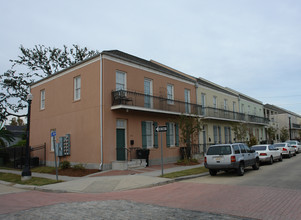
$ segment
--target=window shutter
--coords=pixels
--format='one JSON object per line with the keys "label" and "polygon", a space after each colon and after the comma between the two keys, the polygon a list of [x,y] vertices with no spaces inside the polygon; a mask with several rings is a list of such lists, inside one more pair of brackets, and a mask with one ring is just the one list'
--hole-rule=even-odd
{"label": "window shutter", "polygon": [[179,146],[179,128],[177,122],[175,125],[175,133],[176,137],[175,144],[177,146]]}
{"label": "window shutter", "polygon": [[158,132],[156,132],[156,128],[158,125],[157,121],[156,123],[155,121],[153,124],[154,139],[154,148],[158,148]]}
{"label": "window shutter", "polygon": [[142,121],[141,125],[142,123],[142,148],[145,148],[143,149],[147,148],[147,144],[146,133],[146,122],[144,121]]}
{"label": "window shutter", "polygon": [[169,129],[170,124],[168,123],[166,123],[167,128],[166,137],[166,143],[167,147],[170,147],[170,127]]}
{"label": "window shutter", "polygon": [[229,140],[230,138],[229,143],[232,143],[231,131],[231,127],[229,127]]}

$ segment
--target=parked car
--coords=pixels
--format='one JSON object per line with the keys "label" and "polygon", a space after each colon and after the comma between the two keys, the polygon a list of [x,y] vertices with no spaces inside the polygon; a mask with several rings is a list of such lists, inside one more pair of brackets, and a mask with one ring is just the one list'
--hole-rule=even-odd
{"label": "parked car", "polygon": [[250,148],[254,150],[259,154],[260,163],[261,162],[267,162],[272,165],[275,160],[282,161],[282,152],[273,145],[263,144],[265,145],[255,145]]}
{"label": "parked car", "polygon": [[255,171],[259,169],[260,162],[258,154],[256,151],[252,150],[246,145],[242,143],[236,143],[234,144],[223,144],[213,145],[209,147],[205,155],[204,162],[205,167],[209,169],[210,175],[215,176],[218,171],[222,171],[235,170],[239,176],[243,176],[245,171],[245,167],[252,166]]}
{"label": "parked car", "polygon": [[293,147],[294,147],[297,154],[300,152],[301,152],[301,145],[299,141],[291,140],[285,142],[288,143]]}
{"label": "parked car", "polygon": [[288,143],[277,143],[273,145],[278,149],[282,151],[282,155],[285,156],[289,157],[290,158],[294,155],[296,155],[296,152],[294,147],[293,147]]}

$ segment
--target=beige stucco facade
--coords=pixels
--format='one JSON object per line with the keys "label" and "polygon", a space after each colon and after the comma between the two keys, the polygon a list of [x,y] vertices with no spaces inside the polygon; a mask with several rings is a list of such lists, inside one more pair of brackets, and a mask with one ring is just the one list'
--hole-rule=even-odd
{"label": "beige stucco facade", "polygon": [[[61,161],[67,160],[74,164],[80,163],[90,168],[110,169],[113,161],[117,161],[117,130],[124,131],[125,160],[135,157],[135,148],[142,148],[142,122],[148,122],[153,125],[163,126],[168,122],[172,122],[175,117],[184,112],[175,108],[183,106],[181,102],[185,103],[185,94],[189,93],[189,103],[196,103],[196,90],[194,82],[187,78],[175,75],[148,66],[130,60],[123,57],[102,53],[102,54],[51,76],[32,85],[31,90],[33,97],[31,112],[30,146],[34,146],[46,143],[46,164],[54,166],[54,152],[51,143],[51,132],[56,130],[56,144],[60,137],[70,133],[71,141],[71,149],[70,156],[59,157]],[[155,106],[162,99],[167,99],[167,85],[172,85],[174,101],[164,109],[146,108],[137,104],[139,99],[144,93],[144,79],[151,81],[151,99]],[[116,89],[116,75],[118,71],[125,74],[125,88],[127,95],[133,94],[130,103],[112,104],[113,93]],[[162,133],[164,163],[176,161],[180,157],[179,152],[180,143],[172,146],[167,146],[166,133]],[[161,156],[161,135],[158,134],[156,141],[160,143],[153,147],[147,147],[150,151],[150,164],[159,164]],[[75,77],[80,77],[80,99],[74,100],[76,87],[75,82]],[[153,129],[151,136],[156,136]],[[43,90],[43,99],[41,96]]]}

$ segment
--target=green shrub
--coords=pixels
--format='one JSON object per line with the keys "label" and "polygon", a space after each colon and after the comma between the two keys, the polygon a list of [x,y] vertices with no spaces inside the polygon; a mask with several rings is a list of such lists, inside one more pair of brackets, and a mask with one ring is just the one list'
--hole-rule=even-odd
{"label": "green shrub", "polygon": [[71,167],[71,165],[69,161],[64,161],[60,162],[60,168],[63,169],[67,169]]}
{"label": "green shrub", "polygon": [[85,169],[84,165],[80,163],[81,164],[77,164],[73,166],[73,169],[80,170],[84,170]]}

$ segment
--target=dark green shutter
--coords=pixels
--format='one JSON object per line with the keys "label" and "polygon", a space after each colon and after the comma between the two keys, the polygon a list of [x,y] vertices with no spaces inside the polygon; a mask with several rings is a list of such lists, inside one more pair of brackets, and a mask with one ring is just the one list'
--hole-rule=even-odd
{"label": "dark green shutter", "polygon": [[178,146],[179,146],[179,128],[177,122],[175,125],[175,132],[176,138],[175,145]]}
{"label": "dark green shutter", "polygon": [[144,121],[142,121],[141,125],[142,123],[142,148],[147,148],[147,144],[146,133],[146,122]]}
{"label": "dark green shutter", "polygon": [[166,123],[167,128],[166,137],[166,143],[167,147],[170,147],[170,132],[169,123]]}
{"label": "dark green shutter", "polygon": [[154,139],[154,148],[158,148],[158,132],[156,132],[156,128],[158,125],[157,121],[156,123],[155,121],[153,124]]}

